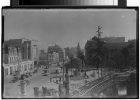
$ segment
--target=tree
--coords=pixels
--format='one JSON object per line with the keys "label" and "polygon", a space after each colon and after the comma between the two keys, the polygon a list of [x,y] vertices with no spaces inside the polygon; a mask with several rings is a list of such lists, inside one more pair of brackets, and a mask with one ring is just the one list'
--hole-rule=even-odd
{"label": "tree", "polygon": [[83,71],[84,61],[84,55],[80,47],[80,46],[78,42],[77,49],[77,58],[79,58],[81,60],[82,64],[82,69]]}
{"label": "tree", "polygon": [[71,49],[68,47],[66,48],[65,49],[65,57],[66,55],[69,59],[74,58],[74,56]]}
{"label": "tree", "polygon": [[136,63],[135,59],[136,61],[135,49],[133,45],[134,44],[128,44],[127,46],[121,49],[121,53],[123,54],[124,60],[124,67],[127,68],[129,67],[127,66],[131,66],[131,65]]}
{"label": "tree", "polygon": [[103,47],[104,43],[101,39],[101,32],[102,34],[101,29],[103,27],[98,26],[97,35],[98,36],[94,36],[89,42],[88,40],[85,46],[86,54],[87,63],[90,65],[95,66],[96,66],[96,67],[98,70],[98,77],[99,75],[99,68],[101,68],[101,76],[102,74],[102,69],[101,64],[103,61],[104,56]]}
{"label": "tree", "polygon": [[110,48],[108,45],[108,56],[106,60],[107,60],[106,63],[106,65],[105,65],[108,69],[115,70],[117,69],[119,71],[123,71],[124,69],[128,69],[129,67],[127,66],[130,66],[135,65],[136,61],[135,63],[135,57],[136,59],[135,54],[135,49],[133,45],[132,44],[128,44],[128,42],[125,42],[125,45],[121,45],[124,47],[122,48],[120,48],[121,46],[119,48],[117,47],[113,44],[112,46],[112,43]]}
{"label": "tree", "polygon": [[128,47],[124,47],[121,51],[124,57],[124,66],[127,66],[127,62],[128,64],[127,60],[128,62],[129,52]]}
{"label": "tree", "polygon": [[[112,57],[111,58],[113,60],[114,64],[113,67],[114,69],[118,69],[119,71],[122,71],[122,69],[125,67],[123,65],[124,64],[124,59],[122,53],[120,52],[120,50],[115,50],[114,53],[112,53]],[[114,67],[115,67],[115,68]]]}
{"label": "tree", "polygon": [[79,71],[81,64],[79,59],[75,58],[72,58],[64,65],[66,69],[67,67],[68,71],[70,69],[76,69],[77,73]]}

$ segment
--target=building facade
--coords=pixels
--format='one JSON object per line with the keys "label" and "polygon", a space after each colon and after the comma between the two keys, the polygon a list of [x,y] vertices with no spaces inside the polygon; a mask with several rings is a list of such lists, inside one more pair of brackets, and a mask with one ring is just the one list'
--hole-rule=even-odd
{"label": "building facade", "polygon": [[63,62],[64,58],[64,51],[60,46],[56,45],[52,46],[50,46],[48,47],[47,56],[49,64],[55,64]]}
{"label": "building facade", "polygon": [[29,72],[33,69],[35,64],[34,62],[37,61],[37,48],[34,48],[31,40],[23,39],[12,39],[5,41],[3,45],[3,52],[2,50],[3,57],[3,61],[4,75],[7,76],[15,74],[17,72],[19,72],[21,74]]}
{"label": "building facade", "polygon": [[40,50],[39,57],[39,65],[42,65],[47,66],[48,65],[47,52],[44,51],[46,50]]}
{"label": "building facade", "polygon": [[33,60],[35,65],[38,65],[39,57],[39,51],[38,44],[36,43],[39,43],[35,40],[30,41],[33,43],[31,43],[32,47],[32,51],[31,56],[32,54],[32,60]]}

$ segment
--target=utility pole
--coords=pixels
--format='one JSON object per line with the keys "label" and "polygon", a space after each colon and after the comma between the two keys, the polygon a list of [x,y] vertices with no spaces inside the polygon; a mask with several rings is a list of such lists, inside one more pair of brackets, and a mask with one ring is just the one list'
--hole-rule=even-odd
{"label": "utility pole", "polygon": [[98,39],[100,39],[101,38],[101,34],[104,32],[101,32],[102,27],[100,26],[98,26],[98,30],[97,31],[96,30]]}
{"label": "utility pole", "polygon": [[60,94],[59,92],[60,97],[65,98],[69,98],[69,80],[68,69],[69,68],[65,67],[65,63],[63,58],[63,85],[62,87],[60,84],[59,89]]}
{"label": "utility pole", "polygon": [[[68,75],[68,69],[67,66],[65,66],[65,69],[63,64],[63,86],[65,90],[64,96],[65,98],[69,98],[69,75]],[[64,63],[63,63],[64,64]],[[65,73],[64,73],[65,72]]]}
{"label": "utility pole", "polygon": [[[100,55],[101,51],[100,53],[101,49],[101,40],[100,42],[101,34],[104,32],[101,32],[102,27],[100,26],[98,26],[98,30],[96,31],[97,33],[97,50],[98,48],[97,53],[98,59],[97,60],[97,64],[98,72],[98,76],[99,78],[99,73],[100,63],[100,59],[101,59]],[[101,77],[102,75],[102,67],[101,69]]]}
{"label": "utility pole", "polygon": [[63,83],[64,81],[64,58],[63,60]]}

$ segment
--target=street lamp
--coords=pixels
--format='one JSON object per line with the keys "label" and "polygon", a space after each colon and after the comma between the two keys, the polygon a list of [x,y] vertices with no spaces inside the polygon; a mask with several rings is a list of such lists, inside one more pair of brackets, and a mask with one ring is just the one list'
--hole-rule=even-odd
{"label": "street lamp", "polygon": [[64,69],[64,58],[63,60],[63,81],[62,86],[60,83],[59,87],[60,97],[67,97],[68,99],[69,95],[69,82],[68,69],[66,66]]}

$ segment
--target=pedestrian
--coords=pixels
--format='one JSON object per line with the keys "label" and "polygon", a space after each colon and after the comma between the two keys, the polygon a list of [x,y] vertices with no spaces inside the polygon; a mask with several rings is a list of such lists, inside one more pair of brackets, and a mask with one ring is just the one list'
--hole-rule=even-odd
{"label": "pedestrian", "polygon": [[50,78],[50,82],[52,82],[52,78]]}
{"label": "pedestrian", "polygon": [[42,87],[42,96],[46,96],[47,90],[47,88],[46,87]]}
{"label": "pedestrian", "polygon": [[30,84],[29,80],[26,80],[27,85],[31,85]]}
{"label": "pedestrian", "polygon": [[25,84],[24,80],[21,80],[20,83],[20,89],[21,95],[24,95],[25,93]]}
{"label": "pedestrian", "polygon": [[34,96],[39,96],[39,88],[38,87],[34,87]]}
{"label": "pedestrian", "polygon": [[85,80],[85,84],[87,84],[87,80]]}

